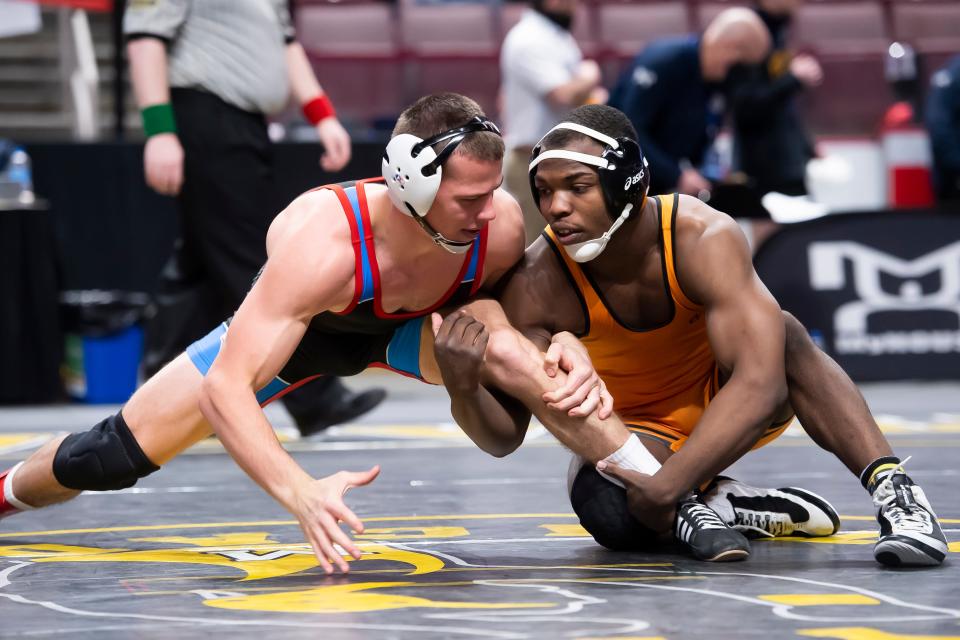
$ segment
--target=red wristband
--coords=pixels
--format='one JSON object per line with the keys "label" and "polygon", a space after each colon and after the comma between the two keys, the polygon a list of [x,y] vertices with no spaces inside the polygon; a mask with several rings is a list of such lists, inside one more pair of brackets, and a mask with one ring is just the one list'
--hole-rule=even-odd
{"label": "red wristband", "polygon": [[302,111],[307,120],[313,125],[317,124],[321,121],[329,117],[334,117],[336,113],[332,103],[326,94],[322,94],[303,105]]}

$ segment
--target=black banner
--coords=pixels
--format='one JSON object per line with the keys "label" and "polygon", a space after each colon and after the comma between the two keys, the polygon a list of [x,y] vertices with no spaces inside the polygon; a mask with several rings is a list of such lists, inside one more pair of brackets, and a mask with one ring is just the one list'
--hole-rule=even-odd
{"label": "black banner", "polygon": [[[143,173],[143,143],[37,143],[26,145],[32,160],[35,192],[50,203],[57,236],[63,289],[103,289],[153,292],[164,264],[171,253],[177,230],[177,217],[174,199],[158,195],[147,187]],[[320,146],[314,143],[282,143],[274,146],[274,151],[278,196],[277,212],[305,190],[328,183],[379,175],[383,144],[378,141],[354,141],[351,163],[338,175],[323,173],[319,166]]]}
{"label": "black banner", "polygon": [[761,247],[755,258],[757,272],[783,308],[796,316],[807,328],[813,338],[856,380],[864,381],[914,379],[960,379],[960,216],[928,213],[883,213],[830,216],[816,221],[784,227]]}

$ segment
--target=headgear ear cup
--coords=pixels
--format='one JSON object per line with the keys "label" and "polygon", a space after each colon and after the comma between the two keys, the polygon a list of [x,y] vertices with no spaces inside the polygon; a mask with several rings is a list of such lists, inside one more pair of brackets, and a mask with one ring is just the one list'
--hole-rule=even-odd
{"label": "headgear ear cup", "polygon": [[[595,167],[608,214],[615,220],[610,228],[600,237],[571,245],[564,245],[565,250],[576,262],[588,262],[601,254],[615,231],[624,223],[633,211],[642,208],[649,186],[649,169],[638,143],[634,140],[624,137],[615,139],[591,128],[573,122],[562,122],[549,131],[535,147],[532,153],[528,175],[534,199],[539,208],[539,194],[535,183],[536,169],[540,162],[552,158],[576,161]],[[543,140],[557,129],[569,129],[594,139],[605,147],[599,156],[563,149],[542,150]]]}
{"label": "headgear ear cup", "polygon": [[606,148],[602,157],[608,161],[608,170],[598,172],[600,183],[610,216],[617,217],[628,203],[633,203],[636,210],[641,207],[649,186],[650,177],[646,161],[637,142],[628,138],[618,138],[619,149]]}
{"label": "headgear ear cup", "polygon": [[[381,170],[387,186],[389,196],[394,206],[403,213],[417,217],[426,216],[436,196],[442,177],[442,165],[468,134],[485,131],[500,135],[500,131],[493,122],[482,116],[476,116],[462,126],[442,132],[425,140],[411,134],[398,134],[389,141],[382,158]],[[435,152],[433,146],[446,141],[439,154]]]}
{"label": "headgear ear cup", "polygon": [[[422,146],[424,140],[411,134],[399,134],[391,139],[387,145],[382,160],[382,173],[388,188],[388,194],[394,206],[401,211],[410,215],[425,216],[433,202],[440,185],[442,173],[439,167],[425,176],[422,170],[431,165],[437,156],[431,145]],[[422,147],[416,152],[418,146]]]}

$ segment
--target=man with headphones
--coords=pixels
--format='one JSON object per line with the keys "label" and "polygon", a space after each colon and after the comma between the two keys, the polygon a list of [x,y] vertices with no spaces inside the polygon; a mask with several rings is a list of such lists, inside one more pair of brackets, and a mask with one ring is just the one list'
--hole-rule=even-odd
{"label": "man with headphones", "polygon": [[[229,320],[193,345],[144,384],[119,411],[87,431],[55,439],[0,476],[0,517],[68,500],[84,490],[115,490],[129,487],[196,442],[214,433],[242,469],[297,518],[324,571],[349,570],[335,543],[358,559],[359,550],[339,527],[341,520],[359,533],[364,527],[341,499],[348,488],[369,484],[377,475],[378,467],[314,479],[283,450],[260,407],[320,375],[353,375],[371,366],[382,366],[431,382],[441,382],[431,347],[429,314],[442,307],[460,305],[488,290],[520,259],[525,245],[523,219],[516,201],[500,189],[503,144],[499,131],[474,101],[454,93],[423,97],[402,113],[383,157],[382,177],[317,188],[298,197],[272,222],[267,238],[268,258],[241,306]],[[470,434],[482,448],[500,456],[515,448],[524,434],[510,425],[505,430]]]}
{"label": "man with headphones", "polygon": [[[819,536],[834,534],[840,525],[837,513],[823,498],[801,488],[759,489],[717,475],[747,452],[777,438],[796,415],[814,442],[836,455],[863,483],[878,510],[881,535],[873,553],[880,563],[897,566],[941,564],[948,544],[923,491],[906,475],[850,378],[812,342],[802,324],[781,309],[754,272],[747,242],[733,219],[692,197],[677,194],[646,197],[650,176],[632,125],[621,111],[599,104],[578,108],[539,141],[529,165],[531,189],[548,227],[499,289],[498,298],[508,319],[526,338],[519,337],[494,304],[483,300],[443,319],[433,317],[437,361],[453,400],[454,415],[467,432],[502,431],[507,419],[481,389],[511,379],[508,392],[533,408],[540,397],[558,408],[571,406],[553,396],[544,380],[544,350],[548,367],[583,348],[613,397],[616,415],[602,420],[600,411],[570,423],[544,404],[533,413],[576,455],[569,474],[571,501],[584,527],[603,545],[613,549],[646,549],[660,545],[662,533],[670,530],[700,559],[717,561],[745,559],[750,546],[740,531],[767,537],[786,535]],[[476,382],[474,387],[453,384],[454,378]]]}

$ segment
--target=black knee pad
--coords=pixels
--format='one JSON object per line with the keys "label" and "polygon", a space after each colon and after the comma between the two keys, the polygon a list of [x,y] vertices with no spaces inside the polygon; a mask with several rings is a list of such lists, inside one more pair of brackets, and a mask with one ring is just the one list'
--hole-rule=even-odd
{"label": "black knee pad", "polygon": [[55,455],[53,466],[53,472],[56,479],[63,486],[71,489],[101,491],[123,489],[133,486],[139,479],[160,469],[151,462],[140,447],[120,413],[103,421],[87,432],[71,434],[62,442]]}
{"label": "black knee pad", "polygon": [[586,464],[581,468],[572,484],[570,495],[571,503],[582,525],[600,545],[615,551],[648,551],[657,546],[658,537],[656,533],[644,526],[629,513],[627,506],[626,491],[600,475],[592,465]]}

